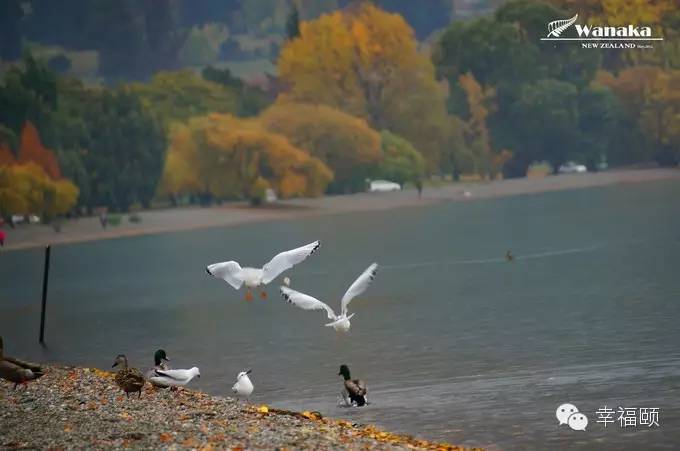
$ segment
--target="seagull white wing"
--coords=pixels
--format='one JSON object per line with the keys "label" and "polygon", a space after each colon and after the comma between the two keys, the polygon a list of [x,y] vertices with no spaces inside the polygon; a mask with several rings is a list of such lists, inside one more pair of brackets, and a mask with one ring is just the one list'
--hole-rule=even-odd
{"label": "seagull white wing", "polygon": [[326,304],[313,297],[296,291],[285,286],[281,286],[280,289],[282,295],[286,301],[304,310],[326,310],[328,319],[335,320],[336,316],[333,310]]}
{"label": "seagull white wing", "polygon": [[262,267],[263,273],[262,281],[264,284],[268,284],[284,271],[303,261],[317,250],[320,245],[320,241],[317,241],[295,249],[279,253],[269,262]]}
{"label": "seagull white wing", "polygon": [[348,305],[352,299],[361,294],[365,291],[376,276],[378,267],[377,263],[373,263],[358,277],[345,293],[341,301],[341,315],[346,315]]}
{"label": "seagull white wing", "polygon": [[209,265],[206,269],[207,273],[213,276],[224,280],[236,289],[240,288],[244,281],[242,277],[242,267],[235,261],[228,261],[226,262],[217,263]]}

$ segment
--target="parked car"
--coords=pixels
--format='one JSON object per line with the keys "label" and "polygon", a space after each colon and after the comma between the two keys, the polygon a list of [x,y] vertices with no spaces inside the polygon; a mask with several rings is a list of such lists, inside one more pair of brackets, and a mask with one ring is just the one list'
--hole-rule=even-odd
{"label": "parked car", "polygon": [[385,180],[374,180],[370,182],[369,192],[383,192],[400,191],[402,187],[397,183]]}
{"label": "parked car", "polygon": [[266,203],[271,203],[275,202],[279,199],[278,198],[274,190],[270,188],[266,190],[265,195],[265,199]]}
{"label": "parked car", "polygon": [[585,173],[588,171],[585,165],[574,163],[576,162],[568,162],[563,164],[558,168],[558,172],[562,174]]}

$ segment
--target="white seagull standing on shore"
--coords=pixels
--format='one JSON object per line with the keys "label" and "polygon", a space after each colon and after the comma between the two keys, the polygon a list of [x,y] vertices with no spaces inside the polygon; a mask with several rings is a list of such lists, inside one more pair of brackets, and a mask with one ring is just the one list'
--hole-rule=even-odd
{"label": "white seagull standing on shore", "polygon": [[[249,301],[253,299],[252,289],[268,284],[286,270],[303,261],[317,250],[320,245],[320,240],[298,248],[280,253],[261,268],[241,267],[237,261],[230,261],[212,264],[206,267],[206,272],[215,277],[222,279],[238,290],[245,283],[247,290],[245,299]],[[263,289],[260,296],[264,299],[268,296]]]}
{"label": "white seagull standing on shore", "polygon": [[186,385],[195,377],[200,377],[200,373],[199,368],[193,367],[190,369],[173,369],[163,370],[155,369],[155,375],[148,378],[148,379],[152,384],[169,387],[177,387]]}
{"label": "white seagull standing on shore", "polygon": [[328,318],[333,321],[324,325],[328,327],[332,327],[337,331],[346,332],[351,328],[350,320],[354,315],[354,313],[348,316],[347,308],[352,299],[361,294],[366,290],[376,275],[378,266],[377,263],[373,263],[358,277],[345,293],[341,301],[341,314],[337,315],[327,304],[311,296],[299,292],[281,285],[280,290],[285,300],[290,303],[304,310],[326,310]]}
{"label": "white seagull standing on shore", "polygon": [[232,390],[236,395],[240,397],[247,398],[253,393],[254,387],[248,376],[252,370],[250,369],[240,372],[237,376],[237,382],[233,385]]}

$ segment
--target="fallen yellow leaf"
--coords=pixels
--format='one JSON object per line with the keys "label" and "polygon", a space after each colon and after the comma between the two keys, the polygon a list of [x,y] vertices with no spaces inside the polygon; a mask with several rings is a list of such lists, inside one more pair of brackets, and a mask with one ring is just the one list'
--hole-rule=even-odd
{"label": "fallen yellow leaf", "polygon": [[268,413],[269,411],[269,410],[268,406],[264,405],[262,405],[256,410],[260,413]]}
{"label": "fallen yellow leaf", "polygon": [[172,441],[173,437],[172,434],[168,433],[161,433],[159,436],[159,440],[164,443],[166,443]]}

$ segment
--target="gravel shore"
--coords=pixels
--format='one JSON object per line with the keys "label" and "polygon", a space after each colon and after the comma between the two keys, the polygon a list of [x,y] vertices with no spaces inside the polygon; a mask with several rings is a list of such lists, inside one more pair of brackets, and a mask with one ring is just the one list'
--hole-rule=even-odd
{"label": "gravel shore", "polygon": [[148,383],[138,400],[136,393],[128,398],[115,384],[112,373],[96,369],[47,366],[45,376],[24,387],[13,390],[13,384],[0,383],[0,449],[102,449],[121,448],[144,449],[337,449],[424,449],[461,450],[466,448],[420,440],[379,430],[373,426],[351,424],[345,421],[323,418],[316,412],[293,412],[260,405],[252,405],[229,398],[216,397],[192,390],[155,390]]}

